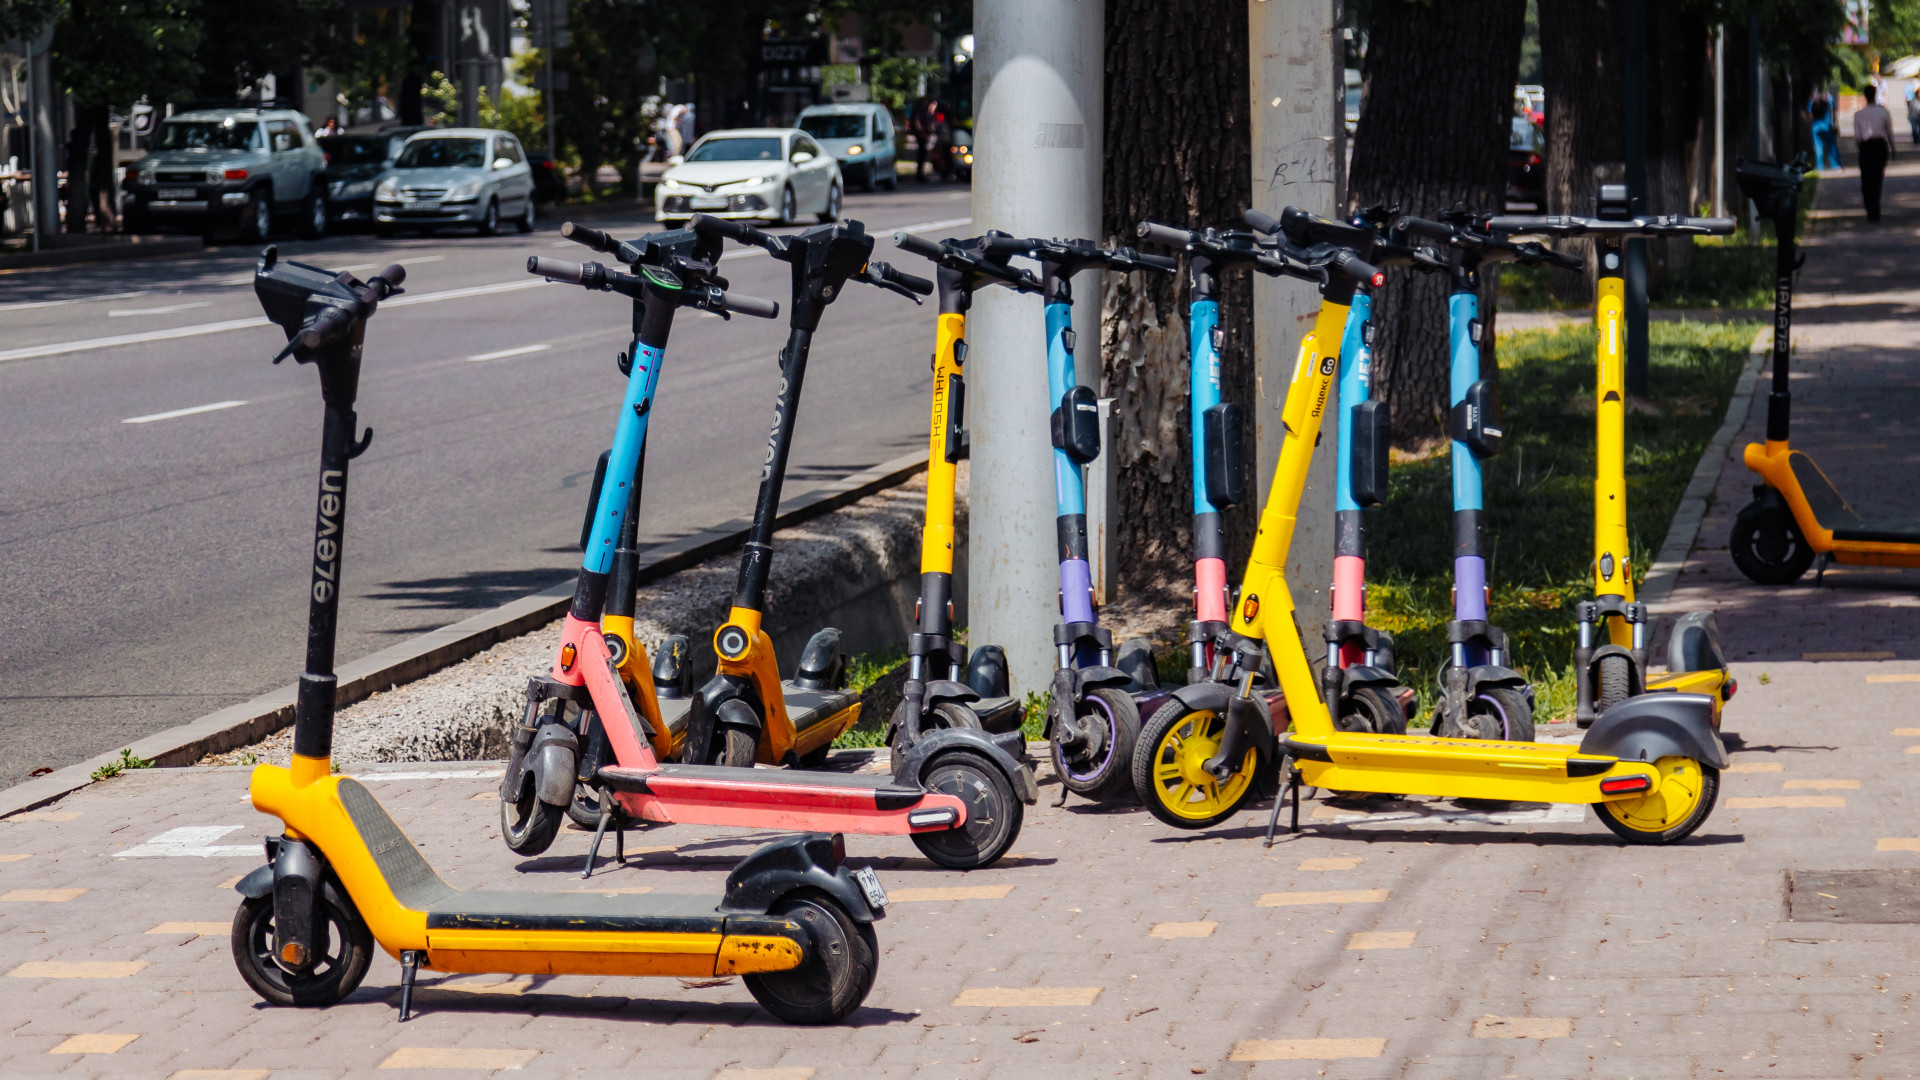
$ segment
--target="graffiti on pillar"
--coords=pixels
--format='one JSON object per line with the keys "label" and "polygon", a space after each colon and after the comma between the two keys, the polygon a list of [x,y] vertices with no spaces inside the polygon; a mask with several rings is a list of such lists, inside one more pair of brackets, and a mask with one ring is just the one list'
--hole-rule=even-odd
{"label": "graffiti on pillar", "polygon": [[1273,192],[1303,184],[1334,184],[1333,165],[1329,151],[1331,138],[1323,136],[1303,136],[1284,145],[1274,152],[1266,184],[1266,191]]}

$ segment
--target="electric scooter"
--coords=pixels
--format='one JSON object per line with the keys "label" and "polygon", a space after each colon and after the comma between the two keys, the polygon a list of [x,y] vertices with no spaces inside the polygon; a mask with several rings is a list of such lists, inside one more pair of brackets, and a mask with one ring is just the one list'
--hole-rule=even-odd
{"label": "electric scooter", "polygon": [[734,868],[721,895],[563,893],[459,890],[446,883],[362,783],[330,772],[336,677],[333,670],[349,463],[369,446],[371,430],[356,439],[355,402],[366,325],[381,301],[399,291],[405,270],[393,265],[363,284],[349,274],[281,260],[270,246],[258,261],[254,288],[269,318],[288,334],[284,356],[317,366],[325,407],[309,605],[307,659],[298,687],[291,766],[257,765],[249,786],[254,807],[283,821],[286,832],[265,842],[267,863],[236,883],[243,898],[232,925],[232,950],[241,976],[263,1000],[279,1006],[330,1006],[351,994],[366,975],[375,942],[402,964],[400,1020],[408,1020],[418,971],[687,976],[742,975],[753,996],[773,1014],[791,1023],[835,1023],[851,1015],[871,990],[879,953],[871,923],[884,916],[886,897],[871,869],[848,870],[841,837],[816,834],[786,838],[760,848]]}
{"label": "electric scooter", "polygon": [[[1587,733],[1580,746],[1338,731],[1297,634],[1285,564],[1305,480],[1338,360],[1332,343],[1340,340],[1355,290],[1385,277],[1349,250],[1323,244],[1288,255],[1305,270],[1322,276],[1321,303],[1312,332],[1304,340],[1283,408],[1283,445],[1230,628],[1220,639],[1215,674],[1185,716],[1161,715],[1143,735],[1134,771],[1143,800],[1158,820],[1187,829],[1205,828],[1230,817],[1256,789],[1276,789],[1285,773],[1286,792],[1275,803],[1269,841],[1289,793],[1297,832],[1301,784],[1342,791],[1539,802],[1593,803],[1610,830],[1633,843],[1669,843],[1694,832],[1710,813],[1728,757],[1711,724],[1711,700],[1698,694],[1647,694],[1614,708]],[[1277,672],[1291,732],[1259,701],[1255,684],[1267,658]],[[1294,767],[1280,768],[1283,753]]]}
{"label": "electric scooter", "polygon": [[1771,387],[1765,443],[1746,445],[1742,460],[1762,481],[1754,486],[1754,501],[1738,511],[1729,545],[1736,566],[1755,583],[1779,586],[1797,581],[1817,559],[1816,588],[1830,563],[1920,568],[1920,522],[1861,518],[1807,453],[1791,449],[1789,369],[1793,275],[1803,260],[1796,245],[1797,208],[1805,161],[1797,160],[1787,165],[1742,161],[1735,166],[1742,193],[1774,222],[1777,243]]}
{"label": "electric scooter", "polygon": [[1496,456],[1503,441],[1503,421],[1497,381],[1480,378],[1483,327],[1477,311],[1481,269],[1505,261],[1578,267],[1578,260],[1535,244],[1516,244],[1485,232],[1483,216],[1457,208],[1441,214],[1438,221],[1409,216],[1399,219],[1397,230],[1440,242],[1448,252],[1449,294],[1450,405],[1449,420],[1453,508],[1454,617],[1448,624],[1449,657],[1439,674],[1442,693],[1436,705],[1433,731],[1441,736],[1532,742],[1534,693],[1526,678],[1505,665],[1508,650],[1505,631],[1489,622],[1490,592],[1484,548],[1482,460]]}
{"label": "electric scooter", "polygon": [[[1630,237],[1727,235],[1736,227],[1732,219],[1636,216],[1625,185],[1601,185],[1593,218],[1558,216],[1503,216],[1491,218],[1488,226],[1499,233],[1566,237],[1593,236],[1597,251],[1596,473],[1593,578],[1595,598],[1577,605],[1578,632],[1574,662],[1577,684],[1576,721],[1583,729],[1632,696],[1653,691],[1680,691],[1705,695],[1712,703],[1712,724],[1718,729],[1721,707],[1737,690],[1720,649],[1717,625],[1711,612],[1690,612],[1676,621],[1669,643],[1668,672],[1659,678],[1648,674],[1648,612],[1636,601],[1627,527],[1625,459],[1625,294],[1623,242]],[[1597,642],[1600,620],[1605,620],[1606,642]]]}
{"label": "electric scooter", "polygon": [[936,326],[928,452],[928,489],[922,539],[920,593],[916,608],[916,632],[909,636],[907,668],[901,703],[887,723],[886,739],[897,755],[918,740],[924,731],[939,728],[976,728],[999,733],[1020,728],[1024,715],[1019,701],[1010,695],[1004,650],[991,644],[975,648],[969,660],[965,647],[953,640],[952,582],[956,475],[964,423],[965,322],[975,291],[995,284],[1023,292],[1039,292],[1041,285],[1029,272],[1009,266],[1009,252],[988,253],[987,242],[1008,237],[995,232],[973,239],[932,241],[901,231],[892,236],[897,247],[935,262],[940,311]]}
{"label": "electric scooter", "polygon": [[1131,690],[1146,688],[1114,664],[1111,631],[1098,625],[1093,599],[1086,524],[1085,467],[1099,455],[1101,437],[1096,391],[1079,383],[1074,361],[1075,332],[1072,328],[1072,277],[1082,270],[1175,272],[1179,264],[1173,259],[1136,253],[1131,247],[1101,248],[1091,240],[989,238],[989,252],[1023,254],[1042,264],[1041,293],[1044,303],[1053,470],[1056,498],[1061,620],[1053,629],[1056,665],[1045,724],[1053,765],[1063,784],[1061,800],[1070,792],[1096,799],[1118,792],[1128,781],[1128,767],[1139,731],[1139,712]]}
{"label": "electric scooter", "polygon": [[[715,636],[720,671],[690,702],[681,763],[664,763],[656,752],[660,731],[629,695],[599,625],[609,582],[604,558],[631,502],[629,493],[674,312],[681,306],[768,311],[770,302],[731,298],[712,284],[711,263],[681,258],[672,268],[635,258],[636,275],[544,259],[530,260],[531,272],[644,297],[644,317],[575,595],[552,672],[530,681],[528,706],[502,784],[503,836],[516,853],[535,854],[549,847],[578,784],[586,783],[600,812],[583,876],[590,873],[606,830],[614,828],[617,859],[624,856],[624,828],[629,820],[790,829],[821,827],[879,835],[910,835],[924,855],[943,866],[967,870],[992,863],[1010,847],[1022,824],[1020,806],[1038,799],[1018,731],[996,736],[973,730],[933,731],[895,758],[890,776],[852,776],[699,764],[694,752],[713,743],[720,723],[744,726],[783,706],[791,725],[809,709],[821,715],[857,714],[857,700],[831,686],[832,668],[811,645],[794,680],[779,682],[770,643],[759,627],[774,517],[811,336],[826,306],[853,280],[908,293],[932,284],[866,260],[873,241],[857,222],[817,227],[785,239],[696,215],[695,234],[762,237],[794,266],[790,334],[759,502],[733,611]],[[637,251],[672,256],[676,246],[655,242],[667,233],[639,241]],[[579,701],[581,724],[571,726],[553,702]],[[708,282],[698,289],[673,288],[679,273]],[[597,758],[608,762],[586,773],[580,762]]]}

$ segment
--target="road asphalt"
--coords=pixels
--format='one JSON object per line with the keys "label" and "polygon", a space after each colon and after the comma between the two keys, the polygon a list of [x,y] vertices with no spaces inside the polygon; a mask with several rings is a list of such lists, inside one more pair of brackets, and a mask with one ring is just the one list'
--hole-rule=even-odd
{"label": "road asphalt", "polygon": [[[311,371],[267,362],[283,345],[249,288],[256,248],[232,244],[201,255],[0,275],[0,787],[107,750],[285,684],[303,657],[305,547],[319,435],[320,397]],[[376,437],[354,473],[338,661],[345,662],[561,580],[570,575],[594,462],[608,442],[623,383],[613,361],[630,337],[625,300],[531,278],[523,270],[528,254],[583,261],[594,254],[559,237],[555,217],[530,236],[338,237],[315,243],[279,240],[282,256],[366,276],[395,260],[408,266],[407,295],[385,305],[369,329],[358,413]],[[751,513],[784,335],[788,272],[772,260],[736,245],[723,265],[734,289],[782,302],[780,321],[683,316],[674,330],[651,429],[642,541],[662,542]],[[936,308],[863,287],[829,309],[813,350],[786,492],[791,495],[895,457],[919,444]],[[846,213],[879,237],[875,255],[888,258],[891,230],[917,224],[948,235],[966,230],[971,194],[962,186],[907,187],[898,192],[848,196]],[[627,237],[653,229],[646,221],[597,219],[592,224]]]}

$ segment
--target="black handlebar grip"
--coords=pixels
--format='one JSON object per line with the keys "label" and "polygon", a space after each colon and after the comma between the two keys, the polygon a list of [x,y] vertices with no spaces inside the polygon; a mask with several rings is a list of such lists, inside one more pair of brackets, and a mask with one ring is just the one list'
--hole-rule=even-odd
{"label": "black handlebar grip", "polygon": [[1163,246],[1183,249],[1193,242],[1194,235],[1192,231],[1149,221],[1142,220],[1135,229],[1138,239]]}
{"label": "black handlebar grip", "polygon": [[893,233],[893,241],[896,247],[906,251],[929,259],[938,260],[944,255],[944,248],[942,244],[919,237],[904,230],[900,230]]}
{"label": "black handlebar grip", "polygon": [[560,231],[562,238],[582,244],[598,252],[613,253],[618,246],[618,242],[606,232],[573,222],[569,221],[562,224]]}
{"label": "black handlebar grip", "polygon": [[1033,240],[1004,236],[996,236],[989,234],[984,239],[983,249],[986,253],[997,254],[1029,254],[1033,248]]}
{"label": "black handlebar grip", "polygon": [[1521,215],[1497,215],[1490,218],[1486,224],[1489,231],[1501,233],[1568,232],[1570,227],[1577,219],[1561,216]]}
{"label": "black handlebar grip", "polygon": [[741,223],[704,214],[694,214],[689,222],[689,226],[698,231],[717,234],[747,245],[764,246],[763,239],[765,235],[759,230]]}
{"label": "black handlebar grip", "polygon": [[1378,286],[1384,282],[1384,273],[1377,268],[1363,260],[1349,249],[1341,249],[1335,256],[1332,263],[1333,269],[1363,285]]}
{"label": "black handlebar grip", "polygon": [[527,261],[527,272],[553,280],[576,284],[585,284],[586,269],[583,264],[537,256],[530,256]]}
{"label": "black handlebar grip", "polygon": [[1542,246],[1542,257],[1544,261],[1561,268],[1578,271],[1585,269],[1586,264],[1584,259],[1568,252],[1558,251]]}
{"label": "black handlebar grip", "polygon": [[781,307],[777,302],[743,294],[723,292],[720,299],[725,311],[765,319],[777,318]]}
{"label": "black handlebar grip", "polygon": [[1267,235],[1271,235],[1279,232],[1281,227],[1279,220],[1258,210],[1250,209],[1243,213],[1243,221],[1257,232]]}
{"label": "black handlebar grip", "polygon": [[1729,235],[1733,233],[1737,224],[1736,220],[1731,218],[1685,218],[1685,225],[1702,228],[1710,235]]}
{"label": "black handlebar grip", "polygon": [[1409,215],[1400,217],[1395,224],[1395,231],[1410,233],[1441,241],[1450,241],[1454,234],[1454,226],[1445,223]]}
{"label": "black handlebar grip", "polygon": [[1176,258],[1135,252],[1133,257],[1135,262],[1140,266],[1147,269],[1170,273],[1178,270],[1179,263]]}
{"label": "black handlebar grip", "polygon": [[402,264],[390,264],[368,281],[368,289],[374,293],[373,300],[383,300],[389,295],[400,288],[406,277],[406,270]]}
{"label": "black handlebar grip", "polygon": [[886,263],[875,263],[875,267],[879,269],[881,278],[899,285],[921,296],[930,295],[934,290],[934,283],[927,279],[903,272]]}
{"label": "black handlebar grip", "polygon": [[303,328],[296,337],[297,344],[306,349],[315,349],[337,340],[353,323],[353,312],[344,307],[328,307],[314,318],[312,322]]}

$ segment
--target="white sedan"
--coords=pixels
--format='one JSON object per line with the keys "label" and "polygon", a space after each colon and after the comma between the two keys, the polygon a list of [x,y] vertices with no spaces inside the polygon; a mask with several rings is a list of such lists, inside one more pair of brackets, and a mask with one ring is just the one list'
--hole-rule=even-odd
{"label": "white sedan", "polygon": [[698,212],[731,219],[769,220],[783,224],[795,224],[803,214],[814,214],[822,224],[838,219],[842,204],[843,182],[837,161],[800,129],[761,128],[724,130],[707,133],[683,156],[673,156],[655,191],[656,219],[662,222],[683,221]]}

